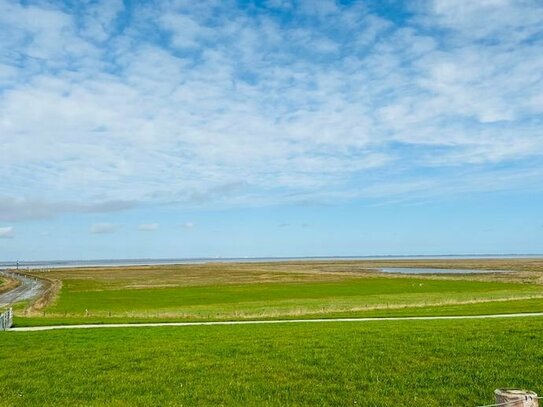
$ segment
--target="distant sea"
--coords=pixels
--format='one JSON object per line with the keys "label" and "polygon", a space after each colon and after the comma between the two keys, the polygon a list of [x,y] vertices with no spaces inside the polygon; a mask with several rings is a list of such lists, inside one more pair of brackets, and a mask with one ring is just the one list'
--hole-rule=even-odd
{"label": "distant sea", "polygon": [[[162,259],[108,259],[86,260],[75,260],[19,261],[19,268],[28,269],[52,268],[95,267],[149,265],[201,264],[208,263],[267,262],[296,261],[348,260],[390,260],[413,259],[490,259],[494,258],[498,259],[517,258],[543,258],[543,254],[520,254],[491,255],[481,254],[479,255],[445,255],[379,256],[349,256],[295,257],[264,257],[222,258],[218,257],[210,258],[184,258]],[[17,261],[5,261],[0,263],[0,268],[13,268],[17,266]]]}

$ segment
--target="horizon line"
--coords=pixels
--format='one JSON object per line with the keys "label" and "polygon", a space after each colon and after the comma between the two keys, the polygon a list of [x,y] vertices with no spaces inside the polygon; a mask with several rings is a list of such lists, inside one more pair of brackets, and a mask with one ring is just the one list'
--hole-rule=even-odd
{"label": "horizon line", "polygon": [[241,256],[228,257],[224,256],[204,257],[189,257],[151,258],[104,258],[82,259],[19,260],[21,259],[0,261],[0,267],[12,266],[38,265],[42,264],[47,265],[59,264],[84,263],[88,266],[90,263],[111,262],[131,262],[129,263],[142,262],[138,265],[146,265],[146,262],[166,262],[172,264],[175,262],[206,261],[204,262],[239,261],[278,260],[298,260],[353,259],[377,259],[430,258],[438,259],[443,258],[516,258],[529,257],[534,258],[543,257],[543,253],[507,253],[503,254],[489,253],[483,253],[465,254],[423,254],[401,255],[390,254],[388,255],[330,255],[308,256]]}

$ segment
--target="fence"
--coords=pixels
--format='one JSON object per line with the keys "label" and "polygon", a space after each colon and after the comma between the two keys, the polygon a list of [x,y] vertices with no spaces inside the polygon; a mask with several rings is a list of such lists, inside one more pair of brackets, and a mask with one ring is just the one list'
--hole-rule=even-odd
{"label": "fence", "polygon": [[4,331],[8,329],[12,326],[13,322],[13,313],[12,308],[9,308],[9,309],[2,313],[0,313],[0,331]]}

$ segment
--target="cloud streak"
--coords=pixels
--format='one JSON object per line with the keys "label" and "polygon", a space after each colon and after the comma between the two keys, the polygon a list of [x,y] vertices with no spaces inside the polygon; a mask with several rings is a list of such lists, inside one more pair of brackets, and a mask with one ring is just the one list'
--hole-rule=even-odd
{"label": "cloud streak", "polygon": [[0,227],[0,238],[6,239],[13,238],[14,236],[14,227],[10,226],[6,227]]}
{"label": "cloud streak", "polygon": [[159,229],[159,225],[156,223],[148,223],[146,224],[142,224],[138,225],[138,230],[143,231],[149,232],[151,231],[155,231]]}
{"label": "cloud streak", "polygon": [[37,198],[31,199],[21,198],[6,196],[0,196],[0,221],[17,221],[33,219],[47,219],[65,213],[106,213],[126,210],[134,207],[136,203],[125,201],[98,201],[94,203],[64,202],[51,202]]}
{"label": "cloud streak", "polygon": [[111,223],[107,223],[103,222],[105,223],[96,223],[92,224],[89,230],[91,234],[108,234],[116,232],[119,228],[119,226]]}

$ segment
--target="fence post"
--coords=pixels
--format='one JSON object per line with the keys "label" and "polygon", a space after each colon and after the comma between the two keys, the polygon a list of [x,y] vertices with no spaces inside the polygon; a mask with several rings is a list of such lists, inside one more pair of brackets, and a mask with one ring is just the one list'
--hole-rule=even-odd
{"label": "fence post", "polygon": [[9,308],[9,309],[2,313],[0,313],[0,330],[7,330],[12,326],[13,322],[13,313],[12,308]]}
{"label": "fence post", "polygon": [[539,407],[539,403],[537,394],[531,391],[524,390],[520,389],[496,389],[494,392],[495,396],[496,404],[501,406],[508,407]]}

